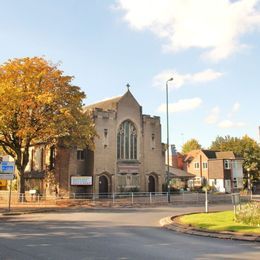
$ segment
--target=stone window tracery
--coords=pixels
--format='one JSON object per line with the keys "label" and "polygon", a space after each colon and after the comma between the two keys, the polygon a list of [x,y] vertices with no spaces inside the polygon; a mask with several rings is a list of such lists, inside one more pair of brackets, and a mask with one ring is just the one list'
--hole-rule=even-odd
{"label": "stone window tracery", "polygon": [[137,159],[137,133],[136,129],[134,125],[130,120],[125,120],[119,127],[117,135],[117,158],[120,159],[133,160]]}

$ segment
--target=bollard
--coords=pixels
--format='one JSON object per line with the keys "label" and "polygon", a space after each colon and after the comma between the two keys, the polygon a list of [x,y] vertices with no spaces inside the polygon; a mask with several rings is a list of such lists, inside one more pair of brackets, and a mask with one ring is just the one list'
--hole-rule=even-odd
{"label": "bollard", "polygon": [[93,199],[93,203],[95,206],[95,194],[93,192],[92,201]]}
{"label": "bollard", "polygon": [[152,193],[150,191],[150,205],[152,202]]}
{"label": "bollard", "polygon": [[208,213],[208,193],[206,188],[205,191],[205,213]]}
{"label": "bollard", "polygon": [[134,202],[134,195],[132,191],[132,205]]}

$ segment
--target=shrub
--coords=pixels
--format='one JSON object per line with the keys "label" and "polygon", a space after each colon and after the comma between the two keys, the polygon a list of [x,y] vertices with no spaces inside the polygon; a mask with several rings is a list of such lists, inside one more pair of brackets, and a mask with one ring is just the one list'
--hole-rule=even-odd
{"label": "shrub", "polygon": [[238,222],[254,226],[260,226],[260,203],[258,202],[253,202],[241,206],[241,207],[240,211],[239,209],[235,217],[235,221]]}

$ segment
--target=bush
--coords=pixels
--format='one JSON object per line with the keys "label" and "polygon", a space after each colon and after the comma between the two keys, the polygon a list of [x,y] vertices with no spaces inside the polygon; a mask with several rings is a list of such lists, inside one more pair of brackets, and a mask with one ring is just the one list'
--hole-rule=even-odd
{"label": "bush", "polygon": [[260,226],[260,203],[258,202],[253,202],[245,205],[242,205],[240,210],[237,213],[235,217],[235,221],[238,222],[254,226]]}

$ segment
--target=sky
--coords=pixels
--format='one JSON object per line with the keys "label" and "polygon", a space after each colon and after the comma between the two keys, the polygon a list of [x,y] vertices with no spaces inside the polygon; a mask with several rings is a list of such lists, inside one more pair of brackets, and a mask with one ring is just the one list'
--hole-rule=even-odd
{"label": "sky", "polygon": [[86,105],[108,98],[123,95],[127,91],[126,84],[130,84],[130,90],[143,108],[143,113],[161,117],[162,131],[162,141],[166,143],[166,81],[172,77],[174,81],[169,81],[169,117],[170,143],[175,145],[179,151],[183,143],[192,138],[196,138],[204,148],[208,148],[216,137],[229,135],[240,137],[247,134],[259,142],[260,105],[260,0],[110,0],[7,0],[0,0],[0,64],[14,58],[40,56],[55,64],[59,63],[64,74],[75,76],[74,82],[87,94]]}

